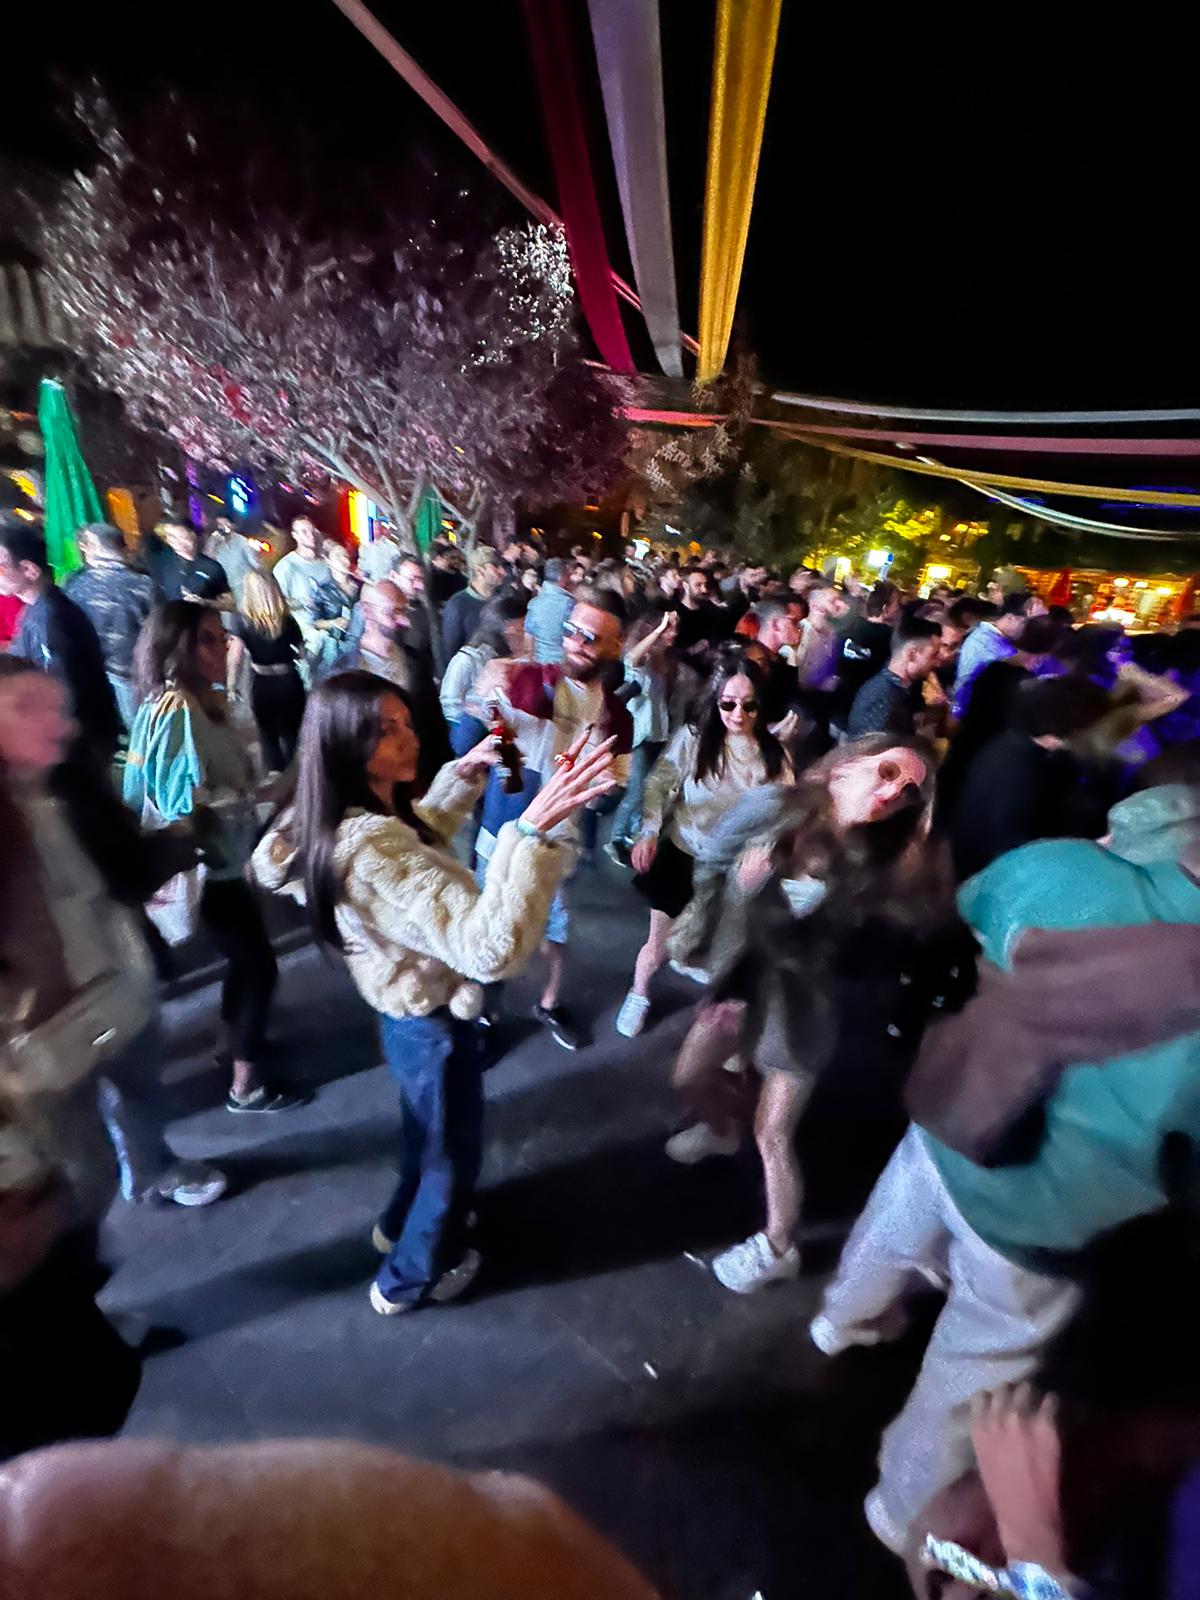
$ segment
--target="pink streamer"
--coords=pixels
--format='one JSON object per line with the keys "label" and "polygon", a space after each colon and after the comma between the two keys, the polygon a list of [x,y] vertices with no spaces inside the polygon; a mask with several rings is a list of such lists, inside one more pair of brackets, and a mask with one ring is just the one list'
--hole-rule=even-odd
{"label": "pink streamer", "polygon": [[599,352],[613,371],[631,375],[635,369],[614,291],[612,269],[608,259],[580,107],[580,91],[566,9],[561,0],[524,0],[524,11],[531,44],[531,52],[557,184],[570,256],[584,314]]}

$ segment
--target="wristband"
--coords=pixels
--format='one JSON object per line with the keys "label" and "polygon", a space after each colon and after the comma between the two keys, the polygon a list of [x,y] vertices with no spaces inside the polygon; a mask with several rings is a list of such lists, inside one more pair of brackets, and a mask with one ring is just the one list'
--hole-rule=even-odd
{"label": "wristband", "polygon": [[522,836],[534,839],[543,844],[554,847],[554,841],[549,838],[547,834],[522,816],[516,820],[516,829]]}

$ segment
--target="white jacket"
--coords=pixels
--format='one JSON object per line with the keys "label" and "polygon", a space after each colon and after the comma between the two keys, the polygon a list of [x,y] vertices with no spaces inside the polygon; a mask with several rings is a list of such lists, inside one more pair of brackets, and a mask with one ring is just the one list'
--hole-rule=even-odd
{"label": "white jacket", "polygon": [[[509,977],[522,967],[538,947],[555,890],[571,859],[571,851],[519,833],[514,822],[501,829],[482,892],[471,873],[443,847],[424,843],[410,826],[396,818],[353,809],[339,825],[333,862],[345,885],[335,911],[350,973],[362,997],[377,1011],[395,1017],[426,1015],[444,1005],[459,1019],[478,1016],[483,1000],[481,985]],[[482,793],[483,780],[463,781],[454,762],[444,766],[414,811],[447,844]],[[262,839],[253,856],[253,872],[263,887],[304,900],[303,883],[287,815]]]}

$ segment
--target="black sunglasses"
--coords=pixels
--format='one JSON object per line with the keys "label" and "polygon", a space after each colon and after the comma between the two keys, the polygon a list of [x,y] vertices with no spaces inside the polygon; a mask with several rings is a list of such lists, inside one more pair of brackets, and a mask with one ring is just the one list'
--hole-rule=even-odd
{"label": "black sunglasses", "polygon": [[748,712],[754,712],[758,710],[759,702],[755,699],[738,700],[730,698],[723,698],[718,700],[718,708],[724,712],[730,712],[739,707]]}
{"label": "black sunglasses", "polygon": [[563,637],[574,637],[579,638],[589,643],[594,643],[597,637],[596,633],[577,623],[567,622],[563,628]]}

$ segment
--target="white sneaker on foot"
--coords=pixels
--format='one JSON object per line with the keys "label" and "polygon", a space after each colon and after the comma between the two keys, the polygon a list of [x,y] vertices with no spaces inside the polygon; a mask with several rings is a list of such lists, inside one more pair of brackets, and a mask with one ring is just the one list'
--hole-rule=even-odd
{"label": "white sneaker on foot", "polygon": [[416,1309],[419,1301],[411,1301],[393,1302],[383,1295],[377,1284],[373,1282],[370,1287],[369,1294],[369,1300],[372,1307],[377,1313],[386,1316],[400,1315]]}
{"label": "white sneaker on foot", "polygon": [[200,1161],[180,1161],[161,1179],[157,1187],[162,1198],[184,1207],[202,1207],[217,1201],[226,1191],[229,1181],[224,1173]]}
{"label": "white sneaker on foot", "polygon": [[764,1232],[760,1232],[720,1254],[712,1264],[713,1273],[724,1286],[736,1293],[748,1294],[771,1283],[796,1278],[800,1268],[799,1251],[791,1244],[782,1256],[776,1254]]}
{"label": "white sneaker on foot", "polygon": [[697,984],[701,986],[708,986],[711,980],[710,974],[704,969],[694,966],[690,966],[672,959],[668,964],[671,970]]}
{"label": "white sneaker on foot", "polygon": [[627,993],[615,1020],[615,1028],[618,1033],[627,1038],[633,1038],[639,1035],[643,1029],[650,1005],[649,998],[638,995],[632,990]]}
{"label": "white sneaker on foot", "polygon": [[680,1164],[691,1165],[713,1156],[737,1154],[742,1140],[736,1131],[722,1136],[707,1124],[698,1123],[675,1134],[666,1142],[665,1151],[669,1158]]}

